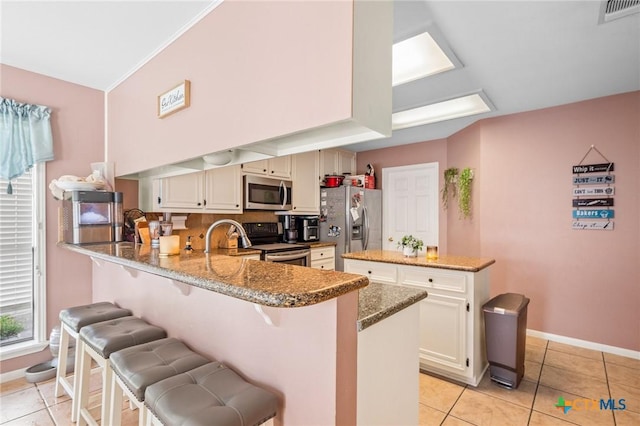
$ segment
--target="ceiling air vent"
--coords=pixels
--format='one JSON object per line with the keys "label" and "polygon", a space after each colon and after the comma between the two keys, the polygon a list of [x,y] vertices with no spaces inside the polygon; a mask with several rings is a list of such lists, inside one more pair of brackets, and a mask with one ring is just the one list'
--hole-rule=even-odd
{"label": "ceiling air vent", "polygon": [[640,12],[640,0],[606,0],[602,2],[599,19],[599,23],[603,23],[607,22]]}

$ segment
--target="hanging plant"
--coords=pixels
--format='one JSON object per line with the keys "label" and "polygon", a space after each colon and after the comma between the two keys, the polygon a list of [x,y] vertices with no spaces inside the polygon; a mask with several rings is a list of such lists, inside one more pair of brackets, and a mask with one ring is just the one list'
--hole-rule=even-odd
{"label": "hanging plant", "polygon": [[441,192],[443,207],[446,210],[448,207],[449,195],[450,193],[452,198],[456,197],[457,190],[456,185],[456,180],[459,173],[458,168],[452,167],[444,170],[444,185]]}
{"label": "hanging plant", "polygon": [[465,219],[471,216],[471,195],[473,176],[473,170],[470,168],[464,168],[461,172],[458,178],[458,202],[460,213],[461,218]]}

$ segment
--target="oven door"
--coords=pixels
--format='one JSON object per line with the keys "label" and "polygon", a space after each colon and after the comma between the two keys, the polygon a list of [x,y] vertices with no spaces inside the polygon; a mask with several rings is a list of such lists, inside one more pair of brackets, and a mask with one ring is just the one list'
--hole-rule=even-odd
{"label": "oven door", "polygon": [[309,249],[303,249],[299,250],[295,250],[271,253],[264,253],[264,260],[268,262],[273,262],[284,263],[301,266],[311,266],[311,258]]}

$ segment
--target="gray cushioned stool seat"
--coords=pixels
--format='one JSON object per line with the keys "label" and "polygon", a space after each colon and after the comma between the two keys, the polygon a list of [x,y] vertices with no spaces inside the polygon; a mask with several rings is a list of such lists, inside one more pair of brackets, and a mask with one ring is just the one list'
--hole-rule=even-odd
{"label": "gray cushioned stool seat", "polygon": [[166,332],[161,328],[149,324],[140,318],[130,316],[93,324],[81,328],[79,335],[81,339],[90,347],[105,359],[108,359],[111,353],[129,347],[164,338],[166,337]]}
{"label": "gray cushioned stool seat", "polygon": [[59,319],[77,333],[83,327],[87,325],[133,315],[131,311],[127,309],[120,308],[109,302],[100,302],[91,304],[73,307],[60,311]]}
{"label": "gray cushioned stool seat", "polygon": [[167,378],[196,368],[210,362],[210,360],[192,351],[180,340],[173,338],[166,338],[128,348],[112,353],[109,359],[113,370],[126,386],[136,397],[140,401],[144,401],[144,393],[147,386]]}
{"label": "gray cushioned stool seat", "polygon": [[232,370],[217,362],[212,362],[196,369],[166,379],[149,386],[145,393],[145,404],[154,415],[165,425],[201,426],[251,426],[263,423],[276,415],[278,398],[272,393],[245,381]]}

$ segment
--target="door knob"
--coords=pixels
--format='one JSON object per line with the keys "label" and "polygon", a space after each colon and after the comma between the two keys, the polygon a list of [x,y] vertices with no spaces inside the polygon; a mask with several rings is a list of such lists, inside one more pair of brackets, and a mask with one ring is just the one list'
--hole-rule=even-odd
{"label": "door knob", "polygon": [[393,237],[388,237],[388,241],[391,242],[393,242]]}

